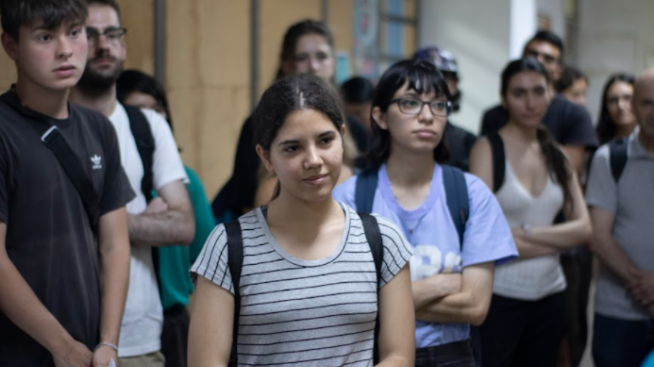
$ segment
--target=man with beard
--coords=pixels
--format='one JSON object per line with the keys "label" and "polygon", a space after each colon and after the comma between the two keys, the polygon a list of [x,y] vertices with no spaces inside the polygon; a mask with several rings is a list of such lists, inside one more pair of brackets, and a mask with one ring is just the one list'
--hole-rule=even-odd
{"label": "man with beard", "polygon": [[[122,165],[137,196],[126,206],[129,217],[129,234],[132,252],[129,290],[120,335],[118,353],[120,367],[141,366],[164,366],[164,358],[160,352],[163,321],[163,313],[153,263],[153,247],[183,244],[187,245],[193,240],[195,228],[192,206],[185,185],[188,180],[172,134],[166,121],[153,110],[131,110],[117,102],[115,84],[126,58],[125,29],[121,27],[119,8],[115,0],[86,0],[89,6],[86,26],[88,41],[88,54],[85,72],[70,96],[73,101],[101,112],[110,119],[118,136]],[[143,124],[151,140],[148,148],[143,143]],[[157,192],[158,197],[148,202],[153,190]],[[138,140],[134,134],[138,131]]]}

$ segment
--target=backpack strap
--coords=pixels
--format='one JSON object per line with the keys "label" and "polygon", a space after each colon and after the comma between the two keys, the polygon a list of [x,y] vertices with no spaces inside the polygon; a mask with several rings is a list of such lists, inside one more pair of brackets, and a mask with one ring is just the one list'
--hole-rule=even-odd
{"label": "backpack strap", "polygon": [[[28,115],[34,119],[32,126],[38,136],[43,143],[53,154],[80,196],[85,207],[91,228],[96,236],[101,212],[99,195],[95,190],[92,180],[87,173],[82,164],[91,162],[84,160],[80,161],[79,157],[73,152],[65,138],[57,128],[56,126],[49,122],[46,117],[23,106],[14,89],[13,85],[11,91],[2,95],[0,99],[7,104],[21,113]],[[92,160],[96,157],[91,157]]]}
{"label": "backpack strap", "polygon": [[443,175],[443,180],[447,204],[451,217],[457,231],[461,250],[463,247],[464,236],[466,225],[470,211],[467,184],[463,171],[452,166],[442,165]]}
{"label": "backpack strap", "polygon": [[152,201],[153,179],[153,160],[155,149],[155,142],[151,128],[147,119],[143,112],[139,108],[127,105],[123,105],[128,117],[132,134],[135,140],[136,146],[143,165],[144,173],[141,183],[141,190],[145,196],[147,202]]}
{"label": "backpack strap", "polygon": [[612,174],[615,182],[618,182],[622,174],[627,163],[628,157],[628,139],[626,136],[625,138],[615,139],[611,141],[609,146],[610,156],[610,165]]}
{"label": "backpack strap", "polygon": [[232,342],[229,366],[237,367],[238,358],[237,349],[238,345],[239,325],[241,299],[240,290],[240,280],[243,262],[243,242],[240,221],[237,219],[232,221],[225,223],[225,227],[227,239],[228,253],[228,265],[232,279],[234,295],[234,312],[232,336]]}
{"label": "backpack strap", "polygon": [[373,362],[376,365],[379,361],[379,350],[378,346],[380,319],[379,318],[379,285],[381,282],[381,270],[384,250],[382,238],[378,223],[375,217],[369,214],[359,212],[366,238],[370,248],[376,270],[377,280],[377,300],[378,310],[375,324],[374,339]]}
{"label": "backpack strap", "polygon": [[371,213],[372,211],[375,192],[378,184],[378,170],[367,170],[357,176],[355,190],[355,202],[357,211],[364,213]]}
{"label": "backpack strap", "polygon": [[83,168],[81,163],[57,128],[53,124],[41,137],[42,142],[50,149],[57,159],[81,197],[86,209],[90,224],[93,232],[97,234],[100,215],[99,198],[90,179]]}
{"label": "backpack strap", "polygon": [[505,178],[505,168],[506,161],[505,154],[504,145],[503,141],[501,137],[498,133],[494,132],[494,133],[487,135],[491,148],[493,163],[493,192],[498,192],[502,186],[504,182]]}

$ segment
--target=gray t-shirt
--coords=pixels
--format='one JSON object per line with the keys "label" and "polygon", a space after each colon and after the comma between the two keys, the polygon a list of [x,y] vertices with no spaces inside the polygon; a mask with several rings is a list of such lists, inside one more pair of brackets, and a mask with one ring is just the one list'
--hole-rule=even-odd
{"label": "gray t-shirt", "polygon": [[[608,144],[599,148],[593,159],[586,193],[587,205],[608,210],[616,215],[612,233],[615,240],[638,269],[650,272],[654,271],[654,227],[651,222],[654,215],[654,156],[648,155],[638,140],[638,128],[628,139],[628,161],[617,185],[612,175],[609,162],[609,148]],[[624,286],[606,267],[602,266],[597,288],[595,309],[597,313],[611,317],[630,320],[645,320],[650,318],[645,309],[629,295],[628,291]]]}
{"label": "gray t-shirt", "polygon": [[[376,216],[382,236],[384,248],[381,283],[377,284],[375,267],[360,218],[354,210],[344,205],[345,227],[339,245],[331,255],[318,260],[301,260],[290,255],[274,240],[260,208],[254,210],[239,219],[243,234],[244,262],[240,281],[241,301],[238,345],[239,365],[314,366],[372,366],[374,329],[377,312],[377,290],[392,280],[412,256],[412,248],[394,224],[386,219]],[[210,280],[233,294],[233,285],[229,269],[224,225],[218,225],[210,236],[191,271]]]}

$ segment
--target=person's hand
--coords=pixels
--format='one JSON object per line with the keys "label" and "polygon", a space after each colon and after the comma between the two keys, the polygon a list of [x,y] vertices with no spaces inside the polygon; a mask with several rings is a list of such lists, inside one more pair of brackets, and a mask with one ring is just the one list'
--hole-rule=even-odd
{"label": "person's hand", "polygon": [[103,345],[98,347],[95,352],[93,356],[93,367],[105,367],[109,366],[109,362],[113,359],[116,363],[117,359],[117,352],[112,348],[108,346]]}
{"label": "person's hand", "polygon": [[62,352],[53,353],[53,357],[56,367],[92,367],[93,354],[84,344],[73,340],[71,344]]}
{"label": "person's hand", "polygon": [[164,212],[168,210],[168,206],[164,200],[160,197],[158,197],[151,200],[143,214],[156,214]]}
{"label": "person's hand", "polygon": [[635,283],[629,286],[629,291],[632,296],[640,303],[647,308],[651,308],[651,306],[654,306],[654,273],[644,273],[636,277]]}

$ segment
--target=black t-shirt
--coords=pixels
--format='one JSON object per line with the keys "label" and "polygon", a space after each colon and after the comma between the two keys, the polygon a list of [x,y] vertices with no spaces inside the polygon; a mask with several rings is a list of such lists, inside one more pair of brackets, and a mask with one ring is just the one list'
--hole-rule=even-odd
{"label": "black t-shirt", "polygon": [[[99,197],[101,215],[122,207],[135,196],[122,168],[116,133],[109,121],[100,114],[73,104],[69,104],[69,119],[58,120],[39,114],[22,106],[14,92],[8,92],[0,97],[0,221],[7,224],[6,247],[9,258],[40,300],[74,339],[93,349],[99,341],[100,307],[100,285],[98,244],[92,231],[83,201],[53,153],[42,143],[34,125],[41,123],[55,124],[75,155],[79,158]],[[50,353],[11,322],[4,314],[0,311],[0,366],[53,366]]]}
{"label": "black t-shirt", "polygon": [[448,121],[446,125],[443,138],[450,152],[450,159],[445,163],[454,166],[466,172],[469,172],[469,159],[470,153],[477,139],[475,135],[468,131],[453,124]]}
{"label": "black t-shirt", "polygon": [[[597,147],[598,143],[597,136],[592,123],[591,116],[585,108],[577,105],[560,96],[555,96],[552,100],[542,122],[547,128],[557,142],[562,145],[576,145],[591,148]],[[485,111],[482,121],[481,135],[487,135],[496,132],[508,122],[508,112],[500,105]]]}

